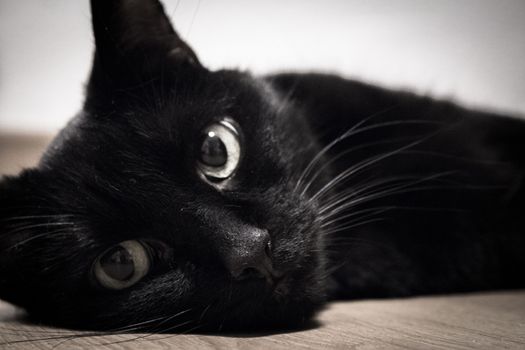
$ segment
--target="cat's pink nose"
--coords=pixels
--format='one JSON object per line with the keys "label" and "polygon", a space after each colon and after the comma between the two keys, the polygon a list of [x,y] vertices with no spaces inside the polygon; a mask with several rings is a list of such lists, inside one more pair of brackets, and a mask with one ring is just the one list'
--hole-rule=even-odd
{"label": "cat's pink nose", "polygon": [[235,246],[231,248],[225,259],[225,265],[233,277],[238,280],[261,278],[271,279],[272,273],[271,244],[269,234],[267,230],[255,228],[251,228],[248,232],[244,232],[242,241]]}

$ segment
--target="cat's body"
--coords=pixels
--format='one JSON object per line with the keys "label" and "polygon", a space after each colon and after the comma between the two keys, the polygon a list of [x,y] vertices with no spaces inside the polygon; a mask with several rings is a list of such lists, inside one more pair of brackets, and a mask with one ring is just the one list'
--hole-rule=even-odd
{"label": "cat's body", "polygon": [[330,298],[401,296],[524,286],[525,250],[524,188],[525,160],[520,153],[525,143],[525,121],[467,110],[449,103],[378,88],[332,76],[307,74],[287,74],[258,78],[236,71],[206,71],[190,48],[175,34],[157,1],[99,1],[91,1],[97,50],[83,110],[54,141],[37,167],[0,183],[2,214],[0,225],[0,297],[24,307],[37,319],[65,326],[123,331],[130,325],[156,331],[178,331],[182,329],[292,326],[306,320]]}
{"label": "cat's body", "polygon": [[[525,279],[518,266],[525,266],[524,241],[525,209],[525,157],[522,153],[525,137],[525,124],[522,120],[460,108],[454,104],[408,93],[391,91],[332,76],[309,74],[302,75],[284,74],[269,79],[284,91],[294,90],[290,98],[305,109],[309,123],[326,145],[363,120],[371,118],[356,132],[335,151],[329,153],[331,158],[346,150],[352,150],[333,164],[333,173],[338,174],[352,167],[370,163],[346,185],[361,181],[370,188],[353,198],[352,211],[363,211],[364,217],[377,209],[378,214],[367,216],[369,220],[382,219],[361,226],[354,216],[350,217],[351,229],[334,233],[336,256],[335,263],[346,262],[334,275],[338,286],[337,295],[345,297],[379,297],[478,290],[492,288],[513,288],[525,285]],[[373,195],[368,199],[362,200],[365,195]]]}

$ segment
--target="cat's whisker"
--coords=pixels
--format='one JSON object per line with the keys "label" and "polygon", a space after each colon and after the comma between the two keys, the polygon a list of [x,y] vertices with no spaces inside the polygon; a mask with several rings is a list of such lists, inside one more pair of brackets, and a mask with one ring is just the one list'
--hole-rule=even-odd
{"label": "cat's whisker", "polygon": [[[337,244],[337,245],[346,244],[365,244],[373,246],[383,246],[387,248],[392,249],[391,247],[385,245],[378,242],[366,239],[355,237],[330,236],[328,238],[327,236],[327,241],[328,245]],[[340,250],[337,251],[340,253]]]}
{"label": "cat's whisker", "polygon": [[[423,155],[428,156],[445,158],[462,162],[470,162],[479,164],[494,165],[498,165],[507,164],[507,162],[501,161],[492,161],[476,159],[469,158],[463,157],[459,157],[452,155],[443,153],[426,151],[416,150],[406,150],[401,153],[404,155]],[[474,186],[459,182],[455,182],[450,179],[441,179],[442,182],[464,186],[467,188],[472,188],[476,186]],[[405,179],[410,179],[417,178],[414,176],[401,176],[399,177],[392,177],[393,180],[398,179],[400,180]],[[487,185],[482,187],[487,188]],[[499,188],[498,186],[494,188]]]}
{"label": "cat's whisker", "polygon": [[1,220],[0,221],[1,222],[21,221],[23,220],[44,219],[55,219],[72,218],[76,216],[75,214],[55,214],[53,215],[38,215],[22,216],[18,216],[8,217]]}
{"label": "cat's whisker", "polygon": [[4,345],[7,346],[17,344],[32,343],[48,341],[52,341],[69,340],[77,338],[92,337],[104,336],[107,333],[103,332],[88,332],[86,333],[76,333],[64,335],[44,337],[29,339],[14,340],[10,341],[0,342],[0,345]]}
{"label": "cat's whisker", "polygon": [[[144,334],[126,339],[115,341],[103,343],[99,344],[105,346],[110,345],[121,344],[129,342],[133,342],[138,341],[145,340],[146,338],[156,336],[166,332],[176,330],[174,329],[180,328],[192,323],[193,321],[189,320],[167,328],[157,332],[154,331],[150,333]],[[176,334],[172,335],[159,338],[154,339],[156,340],[160,340],[161,339],[168,338],[179,335],[180,334]],[[182,331],[181,334],[183,333]]]}
{"label": "cat's whisker", "polygon": [[[193,327],[183,331],[179,333],[166,336],[160,336],[160,334],[155,334],[158,336],[151,340],[156,340],[156,341],[160,340],[169,339],[180,335],[189,333],[194,331],[202,327],[200,324]],[[182,327],[190,323],[191,322],[187,322],[187,324],[182,324],[177,327]],[[165,333],[168,331],[168,330],[162,332]],[[172,329],[169,331],[174,330]]]}
{"label": "cat's whisker", "polygon": [[296,184],[295,191],[300,187],[302,181],[308,174],[315,165],[322,157],[325,154],[333,147],[338,143],[350,136],[362,125],[378,116],[379,116],[393,109],[395,107],[389,107],[364,118],[359,121],[350,128],[344,133],[335,139],[318,152],[314,158],[309,162],[299,177]]}
{"label": "cat's whisker", "polygon": [[[437,180],[439,176],[431,179],[422,179],[419,177],[409,176],[411,177],[394,177],[378,181],[368,182],[354,188],[350,188],[330,198],[324,205],[320,207],[319,212],[322,218],[330,215],[324,214],[327,212],[332,212],[338,209],[338,206],[347,201],[353,198],[360,198],[358,197],[378,193],[382,193],[388,191],[392,191],[413,186],[425,181]],[[417,179],[410,182],[405,181],[400,183],[401,180],[414,180],[412,179]],[[447,174],[441,174],[444,176]]]}
{"label": "cat's whisker", "polygon": [[[104,331],[75,333],[71,333],[65,329],[64,331],[58,330],[33,330],[30,332],[37,333],[46,334],[51,336],[28,339],[11,341],[3,343],[0,343],[0,345],[5,345],[21,343],[48,341],[61,341],[52,348],[56,348],[64,344],[65,342],[79,338],[86,337],[99,337],[120,334],[124,335],[134,331],[145,330],[145,327],[160,320],[161,322],[153,328],[153,330],[157,329],[161,325],[170,321],[190,311],[192,309],[188,309],[173,315],[160,317],[108,330]],[[123,342],[134,340],[136,338],[122,341]],[[182,327],[182,324],[178,324],[177,327]]]}
{"label": "cat's whisker", "polygon": [[[367,213],[376,211],[381,210],[387,210],[393,207],[389,206],[383,206],[381,207],[376,207],[364,209],[356,211],[354,211],[345,215],[344,217],[340,217],[341,219],[349,217],[357,216],[363,214],[367,214]],[[323,227],[329,225],[330,221],[327,221],[328,217],[319,214],[318,221],[322,228]]]}
{"label": "cat's whisker", "polygon": [[[147,330],[153,333],[150,333],[127,339],[105,343],[100,343],[100,345],[104,345],[119,344],[143,339],[145,338],[159,333],[157,330],[161,325],[173,320],[178,317],[192,310],[191,309],[187,309],[170,316],[165,316],[125,326],[102,332],[98,332],[97,334],[88,334],[85,336],[96,336],[98,337],[116,335],[121,335],[125,336],[132,333],[131,332]],[[65,339],[57,344],[55,344],[53,348],[57,348],[67,342],[79,338],[76,336]],[[144,326],[160,321],[154,328],[145,328]],[[173,327],[168,327],[174,329],[183,326],[191,321],[178,324]],[[165,330],[159,331],[164,332]]]}
{"label": "cat's whisker", "polygon": [[[380,209],[381,207],[377,208],[372,208],[361,210],[355,212],[351,212],[348,214],[341,217],[336,217],[328,222],[334,221],[335,222],[347,217],[347,215],[351,217],[353,213],[365,212],[378,210],[382,213],[387,211],[391,211],[395,210],[398,211],[402,210],[411,211],[419,211],[436,212],[441,213],[439,212],[460,213],[468,213],[472,211],[460,208],[448,207],[437,207],[415,206],[402,206],[392,205],[394,206],[383,207],[385,209]],[[321,223],[329,217],[325,217],[327,218],[322,218]]]}
{"label": "cat's whisker", "polygon": [[345,181],[351,176],[356,174],[362,170],[368,167],[381,161],[396,155],[421,143],[436,135],[437,131],[430,134],[415,141],[398,148],[392,151],[386,152],[374,157],[370,158],[359,163],[345,170],[331,180],[312,196],[310,200],[314,200],[320,197],[325,193],[330,190],[335,186],[340,184]]}
{"label": "cat's whisker", "polygon": [[323,234],[328,235],[338,232],[347,230],[353,228],[366,225],[372,223],[383,221],[386,219],[384,218],[376,218],[372,219],[359,222],[344,226],[338,227],[334,229],[328,230],[323,232]]}
{"label": "cat's whisker", "polygon": [[[379,123],[364,127],[360,128],[355,128],[361,125],[361,123],[356,124],[355,126],[351,128],[326,146],[321,149],[305,168],[303,172],[300,176],[297,182],[296,186],[296,190],[301,186],[303,179],[307,177],[310,173],[312,169],[329,150],[342,141],[352,136],[365,132],[381,128],[392,126],[410,124],[433,125],[442,125],[442,123],[430,121],[416,120],[400,120],[396,121],[392,121]],[[304,194],[308,189],[308,187],[303,187],[301,193]],[[421,143],[424,139],[420,141]]]}
{"label": "cat's whisker", "polygon": [[161,321],[155,326],[161,325],[177,317],[185,314],[191,311],[191,308],[182,311],[173,315],[167,316],[163,316],[155,318],[145,321],[135,323],[121,327],[116,328],[107,330],[108,333],[123,332],[128,332],[131,330],[139,330],[146,326],[156,322]]}
{"label": "cat's whisker", "polygon": [[[323,221],[328,219],[353,206],[376,199],[416,190],[431,189],[428,187],[423,188],[421,187],[410,187],[427,181],[434,180],[440,177],[447,175],[447,173],[439,173],[412,182],[399,185],[395,185],[375,191],[370,192],[366,195],[366,191],[359,190],[355,191],[350,191],[344,196],[334,202],[330,202],[321,209],[322,216],[321,217]],[[374,188],[374,186],[363,186],[363,188],[369,189]],[[438,186],[438,188],[444,188],[444,186]],[[437,188],[435,186],[431,188]]]}
{"label": "cat's whisker", "polygon": [[371,215],[373,214],[369,215],[350,220],[345,221],[337,225],[333,225],[332,227],[326,228],[322,231],[324,235],[329,235],[329,232],[334,231],[339,231],[340,228],[350,226],[360,222],[364,222],[367,219],[375,218],[373,217],[379,214]]}
{"label": "cat's whisker", "polygon": [[392,207],[385,207],[380,209],[376,208],[366,209],[352,212],[342,216],[337,217],[333,219],[324,222],[324,220],[320,226],[323,230],[324,229],[333,225],[336,223],[345,222],[344,220],[354,217],[358,216],[358,218],[350,221],[360,220],[368,218],[372,216],[380,214],[392,209]]}
{"label": "cat's whisker", "polygon": [[[21,343],[25,343],[45,341],[62,340],[68,340],[85,337],[97,337],[118,334],[124,334],[136,330],[140,330],[141,328],[135,326],[140,325],[144,325],[166,317],[145,321],[130,325],[113,329],[111,330],[91,332],[90,331],[77,333],[67,330],[54,329],[50,330],[39,330],[31,329],[31,334],[35,333],[49,336],[29,339],[10,341],[0,343],[0,345],[5,345]],[[14,333],[1,332],[4,334],[15,335],[19,335],[21,330],[20,329],[16,329],[4,327],[0,327],[0,329],[11,331]],[[54,345],[54,348],[62,344],[61,343]]]}
{"label": "cat's whisker", "polygon": [[[55,334],[59,335],[60,334],[65,334],[70,333],[69,331],[60,329],[31,329],[30,332],[33,333]],[[0,330],[2,330],[2,334],[5,334],[18,335],[25,330],[22,328],[14,328],[3,326],[0,325]],[[14,333],[6,333],[8,332],[12,332]]]}
{"label": "cat's whisker", "polygon": [[[420,177],[412,176],[397,176],[395,177],[390,177],[382,179],[375,181],[369,181],[363,184],[359,184],[353,187],[351,187],[339,193],[328,199],[326,203],[320,207],[319,214],[323,215],[327,211],[345,201],[352,196],[358,196],[372,189],[378,188],[389,185],[391,188],[400,185],[396,183],[404,180],[408,181],[409,180],[420,179]],[[410,185],[411,183],[406,184]]]}
{"label": "cat's whisker", "polygon": [[320,279],[318,280],[324,280],[329,277],[333,275],[335,272],[341,268],[346,265],[346,261],[343,261],[336,264],[334,263],[333,262],[331,267],[327,268],[324,272],[319,274],[318,278]]}
{"label": "cat's whisker", "polygon": [[[196,321],[190,320],[165,328],[159,328],[159,326],[180,316],[192,310],[191,308],[190,308],[169,317],[158,325],[152,329],[147,330],[152,333],[150,333],[136,337],[134,338],[116,342],[112,342],[108,344],[103,344],[106,345],[113,344],[122,343],[130,341],[142,340],[148,337],[159,335],[162,333],[166,333],[185,326]],[[190,332],[195,329],[201,326],[200,324],[195,327],[189,329],[185,332]],[[157,338],[154,340],[161,340],[159,339],[169,338],[177,335],[172,335],[167,337]],[[184,334],[184,331],[179,334]]]}
{"label": "cat's whisker", "polygon": [[464,163],[469,163],[485,165],[498,165],[498,166],[502,165],[509,164],[509,162],[500,160],[491,160],[475,158],[470,158],[457,156],[450,154],[432,151],[416,150],[409,150],[404,153],[406,154],[430,156],[435,157],[444,158]]}
{"label": "cat's whisker", "polygon": [[410,139],[414,139],[414,137],[400,137],[394,138],[388,140],[384,140],[366,143],[360,144],[345,150],[334,156],[330,159],[325,162],[310,178],[303,188],[305,190],[302,192],[306,192],[320,175],[325,171],[334,163],[338,160],[358,150],[359,150],[375,146],[384,145],[397,142],[406,141]]}
{"label": "cat's whisker", "polygon": [[445,186],[432,186],[412,187],[406,188],[406,184],[405,186],[399,186],[399,188],[393,188],[385,190],[372,193],[368,195],[361,196],[355,199],[354,200],[355,196],[349,196],[349,200],[342,205],[332,210],[326,217],[330,217],[337,214],[342,211],[346,210],[357,205],[369,202],[376,199],[383,198],[390,196],[407,193],[418,191],[431,190],[436,190],[453,189],[459,187]]}
{"label": "cat's whisker", "polygon": [[[0,212],[5,211],[15,211],[26,210],[31,211],[42,210],[42,209],[51,211],[52,212],[59,212],[63,210],[63,208],[53,207],[48,206],[44,205],[16,205],[12,206],[7,206],[0,208]],[[77,214],[56,214],[59,215],[79,215]]]}

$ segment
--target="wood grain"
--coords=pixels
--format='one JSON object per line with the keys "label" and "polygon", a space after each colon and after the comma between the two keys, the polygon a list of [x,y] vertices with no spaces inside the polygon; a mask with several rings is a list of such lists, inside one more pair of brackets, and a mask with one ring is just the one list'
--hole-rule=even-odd
{"label": "wood grain", "polygon": [[[359,350],[388,349],[525,349],[525,291],[513,291],[447,296],[439,296],[394,300],[385,300],[331,303],[318,317],[319,325],[311,329],[287,333],[265,334],[216,335],[180,334],[166,335],[136,334],[91,336],[89,332],[77,332],[25,323],[21,311],[0,300],[0,349],[83,349],[93,347],[112,350],[129,349],[330,349],[355,349]],[[35,164],[50,138],[43,136],[36,137],[0,135],[0,174],[15,174],[23,168]]]}
{"label": "wood grain", "polygon": [[423,297],[410,299],[343,302],[332,303],[318,317],[319,325],[311,329],[289,333],[273,334],[210,335],[184,334],[163,335],[137,334],[91,336],[86,332],[77,332],[34,325],[24,323],[13,307],[5,303],[0,303],[0,347],[7,349],[81,349],[91,346],[112,350],[123,349],[323,349],[485,349],[525,349],[525,291],[463,295]]}

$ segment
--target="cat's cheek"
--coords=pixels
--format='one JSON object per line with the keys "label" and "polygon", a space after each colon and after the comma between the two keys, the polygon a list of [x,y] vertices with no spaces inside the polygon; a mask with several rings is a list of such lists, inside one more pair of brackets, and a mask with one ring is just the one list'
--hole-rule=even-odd
{"label": "cat's cheek", "polygon": [[318,255],[323,254],[324,244],[319,229],[315,224],[315,222],[311,222],[306,225],[301,226],[297,225],[295,229],[280,235],[277,235],[275,240],[274,263],[279,270],[292,272],[303,265],[303,260],[310,258],[317,258]]}

